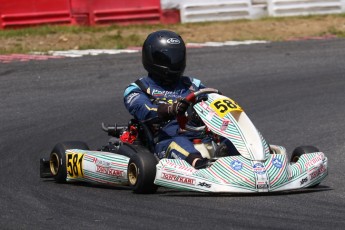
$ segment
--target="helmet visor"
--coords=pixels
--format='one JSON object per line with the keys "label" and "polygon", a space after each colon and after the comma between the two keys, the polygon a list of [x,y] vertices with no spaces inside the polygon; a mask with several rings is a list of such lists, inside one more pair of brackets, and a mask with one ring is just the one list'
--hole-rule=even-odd
{"label": "helmet visor", "polygon": [[163,49],[152,53],[153,60],[155,60],[154,64],[159,66],[163,66],[167,68],[172,71],[183,71],[185,68],[186,63],[185,62],[185,58],[186,54],[185,50],[181,50],[181,47],[175,47],[177,48],[173,48]]}

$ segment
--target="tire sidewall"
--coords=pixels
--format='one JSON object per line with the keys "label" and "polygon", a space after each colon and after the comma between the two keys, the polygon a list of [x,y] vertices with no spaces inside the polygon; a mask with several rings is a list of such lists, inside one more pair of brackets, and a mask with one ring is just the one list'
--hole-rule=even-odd
{"label": "tire sidewall", "polygon": [[67,142],[62,142],[55,145],[50,155],[50,161],[54,155],[55,153],[58,159],[58,168],[57,172],[54,176],[55,181],[59,183],[65,183],[66,181],[67,176],[66,159],[66,151],[69,149],[74,149],[89,150],[89,148],[86,143],[79,141],[71,141]]}
{"label": "tire sidewall", "polygon": [[317,152],[319,152],[319,149],[317,147],[313,146],[300,146],[296,148],[295,148],[291,156],[290,162],[296,163],[303,154],[307,154]]}
{"label": "tire sidewall", "polygon": [[[129,167],[132,163],[136,166],[137,170],[137,179],[135,184],[128,183],[134,193],[144,194],[153,193],[157,191],[157,185],[154,184],[156,173],[156,166],[158,162],[156,158],[149,150],[142,146],[138,145],[133,145],[123,144],[119,150],[119,154],[127,156],[130,158],[128,165],[128,173],[129,171]],[[130,183],[129,177],[128,180]]]}

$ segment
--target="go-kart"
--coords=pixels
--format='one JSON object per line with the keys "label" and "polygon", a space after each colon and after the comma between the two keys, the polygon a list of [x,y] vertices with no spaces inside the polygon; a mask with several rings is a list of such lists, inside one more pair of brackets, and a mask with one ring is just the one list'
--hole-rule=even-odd
{"label": "go-kart", "polygon": [[[184,99],[191,104],[192,114],[188,119],[184,114],[177,117],[180,127],[180,131],[199,132],[199,137],[193,141],[203,157],[210,159],[211,164],[207,167],[202,169],[196,169],[182,159],[159,159],[153,154],[155,142],[154,134],[149,126],[134,119],[124,126],[111,125],[107,126],[102,123],[102,128],[111,137],[107,144],[96,150],[89,150],[87,143],[76,141],[58,143],[51,152],[49,159],[40,158],[40,177],[45,178],[53,178],[59,183],[79,181],[112,185],[127,185],[136,193],[154,193],[159,186],[183,190],[206,192],[237,193],[274,192],[299,189],[318,186],[328,173],[327,164],[327,157],[314,146],[300,146],[293,151],[290,160],[284,147],[276,145],[269,145],[253,124],[244,111],[235,101],[221,94],[216,89],[206,88],[190,94]],[[198,123],[198,126],[189,125]]]}

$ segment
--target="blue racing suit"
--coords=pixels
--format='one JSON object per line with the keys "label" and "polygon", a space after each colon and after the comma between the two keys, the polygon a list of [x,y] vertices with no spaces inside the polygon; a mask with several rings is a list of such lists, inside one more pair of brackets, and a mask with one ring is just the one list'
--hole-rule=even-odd
{"label": "blue racing suit", "polygon": [[185,159],[191,154],[197,155],[201,157],[200,153],[195,149],[193,144],[190,140],[195,134],[189,132],[183,133],[179,133],[179,126],[176,119],[168,121],[163,121],[158,117],[157,110],[159,103],[172,103],[178,99],[185,97],[192,92],[193,92],[206,87],[197,79],[183,76],[175,86],[162,86],[149,77],[144,77],[131,84],[125,89],[124,96],[124,102],[127,109],[134,118],[140,121],[150,125],[160,126],[158,130],[154,134],[157,141],[154,148],[155,154],[160,158],[168,158]]}

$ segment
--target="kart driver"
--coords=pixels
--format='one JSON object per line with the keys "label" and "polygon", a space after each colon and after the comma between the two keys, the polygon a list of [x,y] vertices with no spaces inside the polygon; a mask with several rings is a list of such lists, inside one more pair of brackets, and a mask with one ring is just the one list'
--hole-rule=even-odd
{"label": "kart driver", "polygon": [[179,114],[185,114],[189,106],[188,102],[180,99],[185,97],[190,93],[206,87],[197,79],[189,77],[183,75],[186,65],[186,47],[182,37],[171,31],[165,30],[161,30],[149,34],[144,43],[142,49],[142,63],[148,74],[147,76],[139,79],[134,83],[132,83],[125,89],[124,96],[124,103],[129,112],[138,120],[156,129],[154,134],[157,141],[154,148],[155,153],[160,159],[165,158],[182,159],[186,161],[195,168],[203,168],[207,166],[209,161],[207,158],[202,158],[200,152],[195,149],[191,140],[193,133],[189,132],[179,133],[179,126],[176,117]]}

